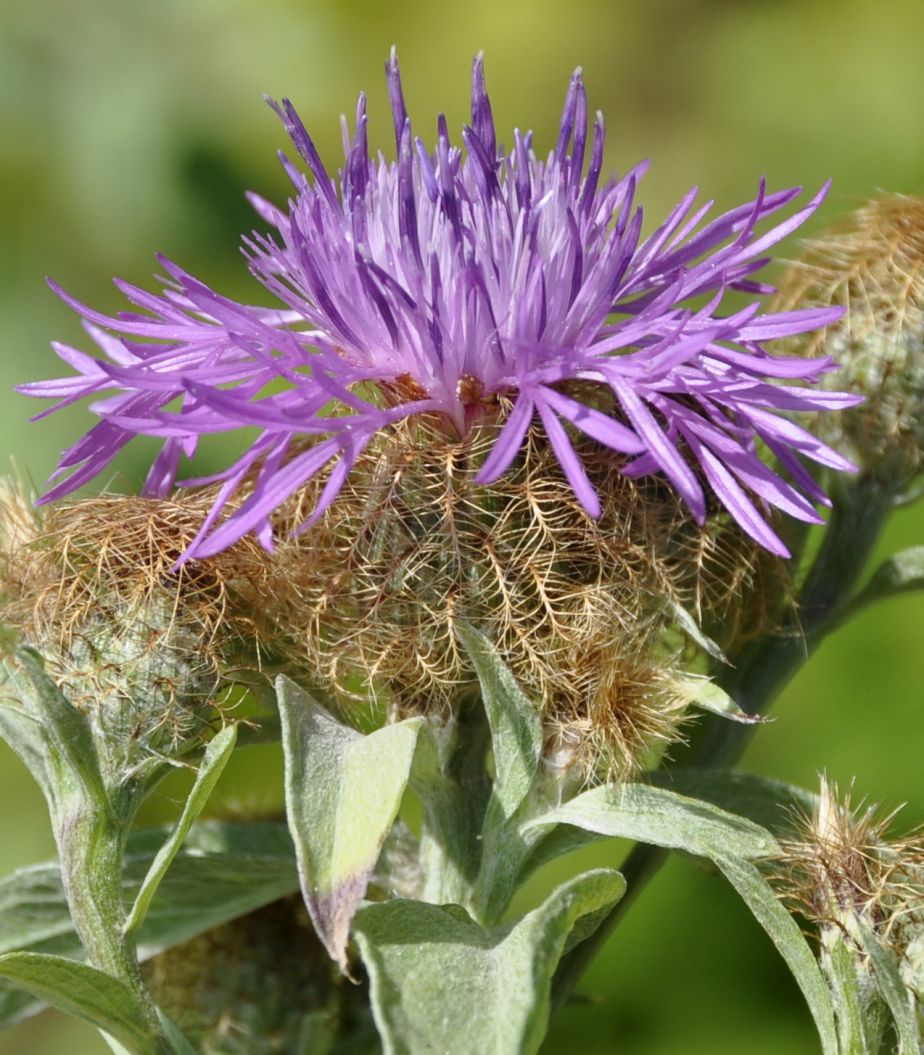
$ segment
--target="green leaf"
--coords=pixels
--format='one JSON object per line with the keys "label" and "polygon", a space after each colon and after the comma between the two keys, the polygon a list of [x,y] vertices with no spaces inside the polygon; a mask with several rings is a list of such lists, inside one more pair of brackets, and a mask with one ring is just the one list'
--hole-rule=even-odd
{"label": "green leaf", "polygon": [[847,613],[851,615],[868,605],[895,595],[924,588],[924,546],[915,546],[892,555],[881,564],[873,574],[866,585],[848,605]]}
{"label": "green leaf", "polygon": [[421,727],[409,783],[419,797],[424,813],[418,856],[421,886],[418,892],[420,899],[440,904],[467,903],[482,855],[482,832],[486,809],[492,789],[486,765],[490,736],[486,715],[473,707],[463,709],[444,724],[426,723]]}
{"label": "green leaf", "polygon": [[878,995],[869,993],[870,988],[853,940],[849,945],[841,928],[825,928],[823,933],[820,965],[829,987],[839,1038],[839,1051],[843,1053],[876,1053],[880,1051],[885,1016],[878,1014]]}
{"label": "green leaf", "polygon": [[365,892],[384,841],[396,817],[410,774],[422,719],[412,719],[383,727],[365,736],[336,719],[301,688],[284,676],[279,676],[277,690],[282,726],[288,820],[295,844],[303,894],[315,929],[333,959],[346,971],[346,949],[350,922]]}
{"label": "green leaf", "polygon": [[838,1055],[838,1039],[830,993],[810,947],[796,922],[777,897],[772,887],[753,864],[744,860],[718,855],[714,861],[745,902],[781,954],[802,991],[813,1017],[825,1055]]}
{"label": "green leaf", "polygon": [[211,741],[206,749],[193,786],[186,801],[182,813],[169,837],[156,855],[141,885],[124,928],[126,936],[134,933],[144,919],[159,885],[177,854],[190,829],[201,813],[235,746],[237,731],[235,725],[229,725],[220,731]]}
{"label": "green leaf", "polygon": [[[5,741],[21,760],[47,797],[49,790],[45,761],[45,752],[41,724],[31,715],[22,709],[19,705],[0,700],[0,737]],[[17,699],[20,694],[16,688],[16,678],[5,662],[2,666],[2,680],[0,684],[4,691],[4,696],[8,694]]]}
{"label": "green leaf", "polygon": [[707,678],[688,676],[676,678],[674,684],[679,693],[688,697],[692,705],[704,711],[744,724],[762,724],[773,720],[764,716],[745,712],[718,684]]}
{"label": "green leaf", "polygon": [[484,708],[490,730],[494,762],[494,778],[482,823],[480,865],[474,892],[467,902],[481,922],[492,925],[503,915],[516,888],[533,845],[544,833],[524,831],[520,821],[532,807],[542,749],[542,728],[538,708],[521,690],[513,674],[489,640],[469,626],[459,623],[457,633],[479,678]]}
{"label": "green leaf", "polygon": [[657,770],[647,776],[651,784],[671,790],[688,797],[704,800],[726,811],[746,818],[778,835],[790,832],[798,815],[812,815],[817,805],[817,793],[778,781],[735,770],[677,768]]}
{"label": "green leaf", "polygon": [[386,1055],[422,1055],[428,1051],[444,1055],[531,1055],[538,1050],[548,1023],[551,978],[570,937],[583,938],[625,891],[625,882],[618,872],[602,869],[584,873],[555,890],[541,906],[513,924],[492,930],[481,929],[459,906],[437,906],[419,902],[396,901],[366,906],[356,916],[354,932],[371,979],[373,1010]]}
{"label": "green leaf", "polygon": [[915,1010],[914,997],[902,979],[894,952],[881,944],[875,934],[859,920],[855,920],[856,935],[871,961],[879,990],[891,1013],[899,1043],[898,1055],[920,1055],[922,1048]]}
{"label": "green leaf", "polygon": [[477,674],[491,730],[495,769],[494,795],[506,818],[511,817],[530,791],[539,765],[542,747],[541,722],[537,708],[523,693],[511,672],[489,640],[467,624],[459,623],[456,628],[458,636]]}
{"label": "green leaf", "polygon": [[569,824],[600,835],[613,836],[689,852],[710,859],[720,855],[759,859],[779,851],[772,835],[759,825],[700,800],[686,797],[664,789],[641,784],[616,785],[608,784],[583,792],[562,806],[526,823],[525,828],[558,824]]}
{"label": "green leaf", "polygon": [[[285,824],[208,822],[194,826],[156,893],[138,936],[140,957],[144,959],[299,890],[299,884],[292,841]],[[83,952],[73,927],[57,863],[49,863],[20,870],[0,880],[0,953],[24,949],[80,959]],[[164,829],[140,830],[129,837],[125,863],[124,887],[127,901],[134,897],[164,839]],[[35,998],[0,981],[0,1029],[39,1009]]]}
{"label": "green leaf", "polygon": [[134,995],[122,982],[89,966],[63,957],[29,952],[20,952],[0,956],[0,976],[23,988],[39,999],[67,1013],[85,1020],[112,1037],[133,1055],[158,1055],[159,1044],[145,1022]]}

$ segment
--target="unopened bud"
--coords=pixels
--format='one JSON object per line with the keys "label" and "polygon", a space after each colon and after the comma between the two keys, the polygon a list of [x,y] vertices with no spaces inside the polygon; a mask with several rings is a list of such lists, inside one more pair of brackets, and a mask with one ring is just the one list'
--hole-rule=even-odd
{"label": "unopened bud", "polygon": [[173,567],[201,523],[203,499],[194,497],[166,501],[110,496],[62,505],[35,516],[25,495],[7,486],[0,515],[2,531],[2,621],[42,655],[47,670],[70,701],[90,719],[104,771],[115,780],[147,756],[177,756],[204,743],[219,720],[223,697],[221,674],[226,665],[242,662],[258,634],[253,614],[256,600],[266,595],[271,560],[256,542],[243,542],[215,558]]}
{"label": "unopened bud", "polygon": [[864,403],[836,414],[820,414],[815,428],[819,435],[897,495],[924,469],[924,199],[898,194],[871,200],[847,218],[842,226],[831,230],[810,244],[805,256],[790,267],[780,283],[779,299],[783,306],[841,306],[847,309],[840,322],[799,339],[800,345],[813,355],[831,357],[842,368],[831,375],[830,386],[864,395]]}
{"label": "unopened bud", "polygon": [[840,800],[836,786],[823,779],[818,804],[812,815],[800,818],[795,835],[782,843],[784,853],[776,880],[779,893],[792,909],[817,926],[821,964],[832,987],[849,988],[861,1005],[861,1019],[871,1041],[865,1050],[879,1050],[876,1039],[885,1027],[885,998],[882,982],[871,962],[867,942],[874,941],[896,962],[910,994],[920,994],[922,943],[924,932],[924,840],[918,832],[897,840],[886,835],[896,812],[882,817],[874,806],[851,807],[849,795]]}

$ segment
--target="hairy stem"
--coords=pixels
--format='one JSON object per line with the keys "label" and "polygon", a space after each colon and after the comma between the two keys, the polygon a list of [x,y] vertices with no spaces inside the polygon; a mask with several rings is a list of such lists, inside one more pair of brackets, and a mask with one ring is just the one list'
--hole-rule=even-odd
{"label": "hairy stem", "polygon": [[124,935],[126,914],[122,888],[122,873],[125,844],[136,803],[133,788],[126,788],[123,801],[112,810],[107,803],[69,800],[55,811],[55,834],[59,850],[64,888],[75,929],[84,947],[90,965],[124,983],[132,991],[155,1039],[158,1055],[171,1055],[173,1048],[163,1036],[156,1008],[143,980],[134,939]]}

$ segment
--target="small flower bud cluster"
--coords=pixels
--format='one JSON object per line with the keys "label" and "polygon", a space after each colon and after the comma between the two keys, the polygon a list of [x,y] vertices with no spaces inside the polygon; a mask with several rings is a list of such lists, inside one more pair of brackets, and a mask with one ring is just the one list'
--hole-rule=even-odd
{"label": "small flower bud cluster", "polygon": [[345,1040],[366,1027],[373,1032],[365,1007],[365,992],[333,973],[329,960],[313,932],[302,899],[295,894],[210,931],[155,958],[146,968],[147,980],[159,1004],[175,1019],[203,1055],[285,1055],[298,1051],[326,1051],[336,1033]]}

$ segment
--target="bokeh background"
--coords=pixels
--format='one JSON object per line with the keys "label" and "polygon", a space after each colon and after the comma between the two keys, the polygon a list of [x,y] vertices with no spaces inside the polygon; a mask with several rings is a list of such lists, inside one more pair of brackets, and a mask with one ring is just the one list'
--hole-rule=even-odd
{"label": "bokeh background", "polygon": [[[102,310],[120,306],[110,276],[149,283],[161,250],[233,296],[254,295],[236,248],[238,234],[252,225],[244,188],[283,198],[287,187],[274,156],[285,138],[260,94],[291,95],[327,159],[339,156],[338,114],[352,111],[358,89],[369,92],[372,141],[387,150],[392,146],[382,67],[392,42],[399,46],[410,112],[422,134],[443,108],[456,130],[466,118],[470,57],[484,48],[495,114],[504,140],[514,126],[535,128],[540,152],[551,147],[567,79],[578,63],[584,68],[593,106],[607,113],[609,166],[623,170],[645,155],[653,160],[641,194],[649,217],[658,217],[694,183],[724,208],[750,198],[762,173],[774,189],[797,182],[813,189],[831,175],[835,188],[814,224],[816,230],[879,189],[924,194],[924,62],[924,3],[913,0],[497,0],[382,2],[362,0],[0,0],[0,401],[0,445],[41,481],[88,420],[79,408],[30,427],[31,405],[10,390],[15,383],[56,372],[50,338],[80,342],[81,329],[43,284],[46,273]],[[722,882],[684,860],[669,863],[582,985],[590,1001],[566,1010],[553,1025],[544,1053],[691,1055],[811,1053],[818,1049],[800,997],[769,943]],[[820,769],[889,806],[907,800],[906,822],[924,821],[924,697],[923,600],[911,596],[888,602],[841,632],[784,693],[774,723],[760,732],[743,763],[751,770],[811,785]],[[0,866],[5,871],[52,854],[42,799],[18,761],[0,745]],[[0,1055],[102,1055],[106,1048],[90,1029],[49,1013],[0,1035]],[[234,765],[218,794],[227,801],[279,802],[278,758],[269,751]],[[924,507],[895,515],[882,551],[924,541]],[[142,445],[118,463],[117,487],[136,483],[148,454]],[[179,791],[167,787],[146,814],[150,821],[171,815]]]}

